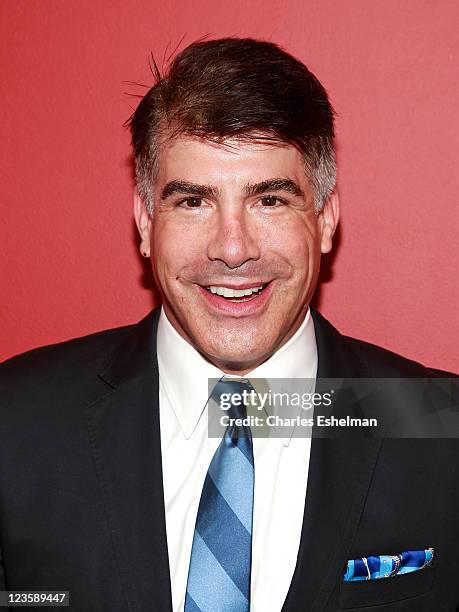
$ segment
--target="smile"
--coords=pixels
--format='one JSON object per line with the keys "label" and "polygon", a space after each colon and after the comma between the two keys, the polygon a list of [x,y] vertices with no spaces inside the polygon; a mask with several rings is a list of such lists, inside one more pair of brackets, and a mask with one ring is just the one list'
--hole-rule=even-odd
{"label": "smile", "polygon": [[254,281],[256,282],[230,286],[224,284],[206,285],[207,286],[197,285],[197,288],[209,308],[220,316],[241,317],[252,316],[260,314],[265,310],[274,286],[272,281],[265,282],[261,281]]}
{"label": "smile", "polygon": [[247,288],[237,288],[239,289],[223,286],[210,286],[206,287],[206,290],[215,295],[217,295],[234,302],[245,302],[253,299],[262,292],[266,284],[260,284],[259,286]]}

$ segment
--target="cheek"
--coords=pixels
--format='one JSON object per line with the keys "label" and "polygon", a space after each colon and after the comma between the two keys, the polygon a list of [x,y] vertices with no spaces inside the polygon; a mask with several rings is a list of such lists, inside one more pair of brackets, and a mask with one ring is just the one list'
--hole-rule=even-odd
{"label": "cheek", "polygon": [[155,266],[159,272],[165,276],[171,276],[185,266],[188,266],[194,262],[198,263],[206,252],[204,240],[207,232],[201,231],[197,227],[190,224],[179,224],[169,219],[161,219],[160,217],[153,227],[152,236],[152,246],[155,262]]}
{"label": "cheek", "polygon": [[303,274],[306,271],[313,265],[320,251],[317,228],[315,222],[307,222],[303,219],[296,219],[289,222],[280,223],[271,233],[270,238],[270,244],[273,249],[277,253],[291,265],[295,273]]}

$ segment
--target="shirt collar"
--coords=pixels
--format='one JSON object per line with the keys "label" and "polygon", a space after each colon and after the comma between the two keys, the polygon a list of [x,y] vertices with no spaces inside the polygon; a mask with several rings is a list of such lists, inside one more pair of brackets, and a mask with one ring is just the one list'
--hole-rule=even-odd
{"label": "shirt collar", "polygon": [[[214,365],[205,360],[199,352],[180,336],[168,319],[162,307],[157,334],[157,346],[160,383],[176,416],[185,438],[189,439],[196,427],[207,404],[209,392],[208,387],[208,378],[218,379],[227,375]],[[255,368],[243,378],[259,378],[270,379],[315,378],[317,371],[317,348],[313,321],[309,309],[302,323],[292,337],[265,362]],[[284,444],[288,445],[291,436],[284,437]]]}

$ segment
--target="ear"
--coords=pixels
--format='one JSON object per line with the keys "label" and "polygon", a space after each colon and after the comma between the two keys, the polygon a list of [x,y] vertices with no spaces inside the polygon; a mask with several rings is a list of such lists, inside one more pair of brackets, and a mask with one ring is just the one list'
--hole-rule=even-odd
{"label": "ear", "polygon": [[333,192],[327,200],[318,216],[319,229],[321,236],[321,252],[324,254],[330,252],[332,248],[332,239],[337,227],[339,219],[339,197],[337,192]]}
{"label": "ear", "polygon": [[145,205],[136,188],[134,191],[133,202],[134,205],[133,209],[135,221],[141,238],[140,249],[141,254],[146,257],[150,257],[150,249],[151,217],[147,210]]}

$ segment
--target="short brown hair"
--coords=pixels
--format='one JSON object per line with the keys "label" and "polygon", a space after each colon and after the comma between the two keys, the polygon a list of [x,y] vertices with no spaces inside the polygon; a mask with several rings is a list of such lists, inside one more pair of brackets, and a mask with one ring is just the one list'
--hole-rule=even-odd
{"label": "short brown hair", "polygon": [[334,136],[334,112],[324,87],[305,65],[273,43],[245,38],[225,38],[215,40],[194,42],[178,54],[163,77],[156,69],[156,83],[143,98],[127,123],[130,127],[136,164],[136,177],[139,193],[151,213],[153,207],[151,186],[157,168],[159,145],[163,137],[169,138],[184,134],[220,141],[230,137],[251,141],[260,139],[293,144],[301,150],[304,156],[306,170],[314,192],[315,209],[319,211],[334,188],[336,179],[336,166],[333,142]]}

